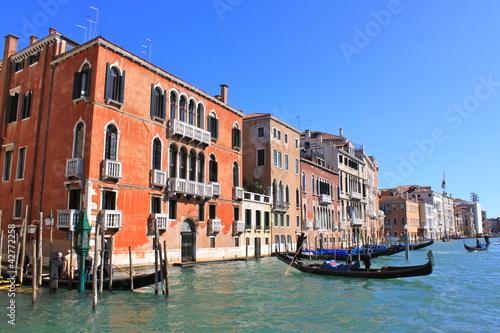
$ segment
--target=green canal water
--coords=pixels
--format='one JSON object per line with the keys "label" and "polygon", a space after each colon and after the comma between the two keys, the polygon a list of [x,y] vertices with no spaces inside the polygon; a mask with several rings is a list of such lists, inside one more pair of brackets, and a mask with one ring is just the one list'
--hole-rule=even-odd
{"label": "green canal water", "polygon": [[[180,268],[169,266],[170,292],[167,298],[150,288],[132,292],[104,292],[96,311],[92,310],[92,292],[80,294],[74,290],[61,289],[55,294],[49,294],[46,289],[40,290],[36,305],[31,305],[31,288],[24,288],[16,292],[15,326],[8,324],[7,309],[10,299],[6,291],[0,291],[0,303],[1,309],[0,332],[262,332],[302,331],[309,332],[498,332],[500,316],[500,245],[492,245],[488,251],[470,253],[464,250],[462,240],[453,240],[447,243],[437,242],[431,246],[435,259],[434,273],[430,276],[385,280],[351,279],[311,275],[291,269],[285,276],[287,266],[274,258],[265,258],[258,261],[219,263]],[[403,253],[394,256],[374,259],[372,266],[420,264],[426,262],[426,250],[410,251],[410,260],[406,261]],[[475,245],[475,239],[467,239],[468,244]]]}

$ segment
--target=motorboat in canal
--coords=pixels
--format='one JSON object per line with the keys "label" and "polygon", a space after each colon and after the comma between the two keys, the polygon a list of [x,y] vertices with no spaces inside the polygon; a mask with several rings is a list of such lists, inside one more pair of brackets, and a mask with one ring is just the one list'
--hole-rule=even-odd
{"label": "motorboat in canal", "polygon": [[326,261],[322,263],[298,260],[291,256],[286,254],[276,253],[277,258],[290,266],[298,270],[303,272],[321,275],[366,278],[384,279],[422,276],[432,274],[434,262],[432,252],[433,251],[427,251],[428,262],[422,265],[412,266],[383,266],[379,268],[372,268],[368,270],[361,268],[359,262],[357,262],[351,266],[330,261]]}

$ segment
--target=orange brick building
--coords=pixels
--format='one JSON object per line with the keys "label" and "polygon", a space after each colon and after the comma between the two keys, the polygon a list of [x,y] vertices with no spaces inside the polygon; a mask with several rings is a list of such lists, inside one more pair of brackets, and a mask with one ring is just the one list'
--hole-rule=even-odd
{"label": "orange brick building", "polygon": [[241,219],[242,177],[241,133],[243,113],[227,104],[228,85],[221,85],[221,95],[214,97],[110,42],[100,37],[80,45],[51,29],[49,36],[39,40],[33,36],[30,46],[17,51],[17,36],[7,35],[0,70],[0,117],[2,179],[0,185],[0,209],[2,213],[2,229],[6,230],[7,222],[19,227],[24,217],[30,224],[42,211],[45,217],[52,213],[58,230],[54,234],[54,251],[61,251],[72,246],[68,236],[84,208],[92,224],[99,220],[106,229],[106,237],[112,237],[114,263],[127,261],[128,247],[132,248],[135,263],[149,263],[153,261],[152,242],[155,221],[162,235],[160,242],[166,241],[168,262],[229,258],[237,256],[241,235],[233,232],[234,222]]}

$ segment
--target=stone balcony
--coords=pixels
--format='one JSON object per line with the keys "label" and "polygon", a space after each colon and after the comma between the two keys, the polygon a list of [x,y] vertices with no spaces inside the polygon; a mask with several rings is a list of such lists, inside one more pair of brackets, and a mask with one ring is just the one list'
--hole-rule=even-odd
{"label": "stone balcony", "polygon": [[181,138],[187,138],[190,142],[199,143],[207,146],[210,145],[211,139],[211,133],[195,126],[186,123],[177,119],[170,119],[168,122],[168,135],[171,137],[177,136]]}

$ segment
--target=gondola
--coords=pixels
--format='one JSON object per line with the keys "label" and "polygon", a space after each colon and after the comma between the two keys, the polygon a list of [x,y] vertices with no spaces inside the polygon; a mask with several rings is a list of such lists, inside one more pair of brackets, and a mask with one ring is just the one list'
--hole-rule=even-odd
{"label": "gondola", "polygon": [[466,245],[464,240],[464,247],[466,250],[471,252],[476,251],[483,251],[487,250],[490,244],[486,242],[484,247],[471,247]]}
{"label": "gondola", "polygon": [[434,265],[432,251],[428,251],[427,256],[428,258],[428,262],[422,265],[414,266],[383,266],[379,268],[373,268],[367,271],[367,270],[359,267],[359,262],[351,266],[350,270],[347,269],[347,265],[339,264],[335,266],[331,266],[328,262],[321,263],[305,262],[307,261],[296,260],[291,256],[282,254],[277,251],[276,256],[278,259],[300,271],[308,273],[323,275],[348,277],[369,278],[383,279],[398,278],[428,275],[432,273]]}
{"label": "gondola", "polygon": [[[342,251],[334,250],[324,251],[318,250],[320,251],[303,251],[300,257],[305,259],[309,258],[325,260],[346,260],[347,256],[347,250],[340,250]],[[371,257],[374,258],[381,256],[386,256],[398,253],[404,251],[404,246],[403,248],[399,248],[395,246],[392,246],[388,248],[383,250],[374,251],[371,253]],[[352,258],[355,259],[363,260],[366,254],[351,253]]]}
{"label": "gondola", "polygon": [[[147,273],[133,276],[133,289],[137,289],[152,285],[155,283],[155,273]],[[112,282],[111,290],[131,290],[130,280],[130,276],[121,276],[119,277],[113,277]],[[66,279],[58,279],[58,288],[67,288],[70,284],[70,280]],[[23,285],[32,285],[32,275],[23,275]],[[42,286],[50,286],[50,279],[47,273],[42,276]],[[92,290],[92,285],[93,281],[85,281],[85,289]],[[109,279],[103,279],[103,287],[108,290],[109,284]],[[78,279],[76,279],[71,281],[72,287],[77,288],[78,286]],[[2,268],[2,275],[7,276],[8,272]],[[158,271],[158,282],[160,282],[160,271]]]}
{"label": "gondola", "polygon": [[424,248],[429,246],[433,244],[434,242],[434,240],[432,240],[427,242],[418,244],[410,244],[409,249],[411,250],[415,250]]}

